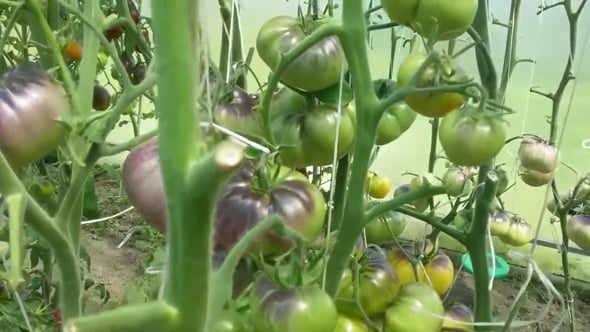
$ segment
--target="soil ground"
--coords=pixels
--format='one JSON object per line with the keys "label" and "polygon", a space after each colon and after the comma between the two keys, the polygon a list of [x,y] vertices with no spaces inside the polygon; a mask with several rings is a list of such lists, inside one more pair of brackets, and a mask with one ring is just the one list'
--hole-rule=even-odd
{"label": "soil ground", "polygon": [[[117,248],[132,227],[144,225],[137,213],[133,210],[107,222],[83,226],[83,241],[92,259],[90,275],[95,281],[104,283],[111,295],[106,307],[112,307],[127,302],[140,301],[157,290],[157,281],[144,272],[155,249],[163,243],[163,239],[155,232],[145,230],[135,235],[121,248]],[[569,331],[566,325],[556,326],[563,317],[567,322],[567,314],[555,297],[552,301],[550,295],[543,285],[536,280],[529,284],[515,322],[535,322],[523,327],[514,327],[509,331]],[[495,281],[492,294],[494,306],[494,314],[499,320],[507,317],[524,280],[520,273],[514,273],[506,279]],[[96,183],[99,207],[104,216],[113,215],[129,207],[117,181],[109,180],[101,176]],[[461,301],[469,306],[473,305],[474,294],[473,279],[469,273],[462,271],[448,298]],[[580,295],[575,302],[576,331],[590,331],[590,297]],[[87,311],[99,310],[101,305],[97,307],[87,306]]]}

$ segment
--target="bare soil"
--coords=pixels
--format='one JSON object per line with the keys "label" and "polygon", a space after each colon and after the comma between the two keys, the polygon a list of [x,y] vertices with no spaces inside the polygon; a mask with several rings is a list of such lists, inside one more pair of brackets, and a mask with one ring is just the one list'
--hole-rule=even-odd
{"label": "bare soil", "polygon": [[[101,308],[117,306],[123,303],[144,300],[157,288],[157,283],[145,273],[145,269],[152,253],[163,243],[162,237],[152,231],[145,231],[135,235],[121,248],[116,248],[134,226],[146,226],[134,210],[106,222],[84,226],[82,241],[92,259],[89,277],[104,284],[110,293],[110,299],[105,306],[99,305],[93,306],[91,300],[86,311],[93,311]],[[533,280],[527,288],[511,331],[531,332],[536,331],[569,331],[567,320],[567,313],[556,298],[552,298],[548,291],[540,282]],[[504,321],[508,316],[517,295],[525,279],[518,268],[513,268],[514,273],[504,280],[496,280],[493,286],[492,299],[494,304],[493,313],[498,321]],[[104,216],[113,215],[129,207],[126,199],[120,189],[118,181],[109,180],[101,176],[96,183],[99,206]],[[448,301],[459,301],[473,308],[474,300],[473,276],[464,271],[460,271],[460,276],[447,297]],[[590,297],[579,293],[575,303],[575,317],[576,331],[590,331]],[[458,262],[458,255],[449,254]],[[517,327],[517,324],[528,323],[524,326]],[[563,324],[558,324],[563,318]]]}

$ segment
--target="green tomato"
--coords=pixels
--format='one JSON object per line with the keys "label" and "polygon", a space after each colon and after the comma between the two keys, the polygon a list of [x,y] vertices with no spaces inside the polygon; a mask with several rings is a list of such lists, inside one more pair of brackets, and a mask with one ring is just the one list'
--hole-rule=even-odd
{"label": "green tomato", "polygon": [[445,173],[443,177],[443,182],[447,188],[447,194],[454,197],[463,196],[469,194],[472,188],[472,184],[469,178],[461,168],[457,167],[451,167]]}
{"label": "green tomato", "polygon": [[417,117],[417,113],[412,110],[404,101],[393,105],[384,112],[378,124],[375,145],[385,145],[397,139],[411,127]]}
{"label": "green tomato", "polygon": [[310,284],[294,288],[278,288],[266,275],[260,274],[255,281],[249,299],[251,311],[251,320],[257,332],[298,332],[302,331],[311,332],[323,332],[332,331],[337,327],[338,315],[336,307],[331,297],[316,284]]}
{"label": "green tomato", "polygon": [[[341,72],[345,63],[345,56],[339,40],[337,36],[330,36],[313,45],[290,64],[281,76],[282,82],[297,88],[309,91],[317,91],[333,85],[340,81]],[[334,24],[334,19],[328,16],[306,22],[305,28],[300,19],[286,16],[279,16],[266,21],[259,30],[256,41],[256,49],[261,59],[268,65],[270,69],[274,70],[283,55],[297,46],[311,33],[325,24]]]}
{"label": "green tomato", "polygon": [[392,21],[412,27],[418,34],[426,38],[432,38],[435,40],[447,40],[456,38],[463,34],[471,25],[474,20],[478,7],[478,0],[382,0],[383,9]]}
{"label": "green tomato", "polygon": [[518,247],[523,246],[529,243],[533,240],[534,236],[534,231],[531,225],[525,221],[517,217],[513,217],[511,220],[509,229],[507,234],[499,235],[498,238],[504,243],[511,246]]}
{"label": "green tomato", "polygon": [[360,312],[357,307],[351,305],[349,301],[354,300],[354,289],[358,284],[358,291],[359,303],[366,315],[371,316],[375,316],[383,313],[394,300],[400,291],[401,286],[401,282],[396,270],[388,263],[387,258],[380,248],[376,246],[371,245],[366,248],[365,253],[366,261],[361,261],[358,280],[356,280],[353,272],[350,268],[345,270],[342,277],[336,297],[337,300],[345,300],[339,302],[338,307],[340,312],[344,312],[357,317],[362,317]]}
{"label": "green tomato", "polygon": [[439,129],[439,140],[444,151],[447,157],[452,163],[463,166],[477,166],[485,164],[497,156],[503,147],[506,137],[506,130],[503,122],[494,115],[481,114],[471,107],[465,107],[454,112],[450,113],[442,119]]}
{"label": "green tomato", "polygon": [[518,157],[523,168],[524,168],[536,171],[540,173],[551,173],[557,168],[559,153],[558,148],[537,137],[525,137],[520,144],[518,152]]}
{"label": "green tomato", "polygon": [[216,123],[226,128],[241,134],[250,135],[262,135],[261,122],[259,113],[254,110],[258,100],[257,96],[253,95],[238,87],[235,87],[230,98],[227,98],[218,104],[213,113],[213,118]]}
{"label": "green tomato", "polygon": [[[462,94],[454,92],[434,92],[430,93],[415,93],[408,96],[404,100],[414,111],[426,117],[435,118],[443,117],[447,114],[461,107],[465,103],[465,98]],[[456,64],[452,57],[444,56],[441,60],[441,64],[432,64],[426,69],[424,73],[418,80],[416,86],[420,88],[434,87],[436,81],[462,82],[467,80],[462,68]],[[408,86],[422,64],[427,58],[427,54],[422,52],[412,52],[403,60],[399,67],[397,74],[397,81],[401,87]],[[453,73],[450,76],[445,73]]]}
{"label": "green tomato", "polygon": [[[401,235],[405,230],[407,223],[407,218],[405,214],[392,210],[389,211],[369,222],[365,227],[366,238],[368,243],[377,244],[382,244],[388,242],[390,242]],[[374,201],[370,202],[369,206],[371,206]]]}
{"label": "green tomato", "polygon": [[336,108],[325,104],[310,105],[304,96],[288,88],[284,88],[273,96],[270,107],[272,128],[276,142],[280,147],[280,154],[283,164],[295,168],[301,168],[309,166],[323,166],[331,164],[334,158],[334,146],[337,141],[337,157],[340,157],[351,151],[354,142],[355,118],[354,101],[342,108],[341,113],[340,127],[338,127],[338,112]]}
{"label": "green tomato", "polygon": [[245,318],[240,315],[236,312],[224,310],[213,326],[211,332],[252,332],[252,331]]}
{"label": "green tomato", "polygon": [[579,214],[581,215],[576,215],[569,218],[566,225],[566,231],[569,239],[581,248],[585,250],[590,250],[590,216]]}
{"label": "green tomato", "polygon": [[385,322],[383,332],[440,332],[443,323],[444,307],[441,299],[434,289],[427,284],[422,282],[412,282],[403,286],[397,298],[385,313]]}
{"label": "green tomato", "polygon": [[362,320],[348,316],[340,314],[338,317],[337,324],[335,328],[332,332],[369,332],[369,328]]}

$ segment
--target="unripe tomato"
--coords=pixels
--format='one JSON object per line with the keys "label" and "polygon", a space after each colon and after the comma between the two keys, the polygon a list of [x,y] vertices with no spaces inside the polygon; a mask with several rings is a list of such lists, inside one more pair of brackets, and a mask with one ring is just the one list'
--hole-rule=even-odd
{"label": "unripe tomato", "polygon": [[97,55],[97,66],[99,70],[105,69],[108,63],[109,57],[108,53],[100,51],[99,51]]}
{"label": "unripe tomato", "polygon": [[527,136],[521,141],[518,152],[518,157],[523,168],[535,171],[541,173],[551,173],[556,169],[558,162],[558,157],[559,155],[558,150],[554,145],[550,145],[542,139],[535,137],[529,137]]}
{"label": "unripe tomato", "polygon": [[359,319],[348,316],[339,313],[338,317],[337,324],[335,328],[332,332],[369,332],[369,329],[365,322]]}
{"label": "unripe tomato", "polygon": [[212,328],[212,332],[253,332],[251,328],[244,317],[237,313],[229,310],[224,310],[221,315],[215,323]]}
{"label": "unripe tomato", "polygon": [[[414,209],[419,212],[424,212],[428,207],[428,200],[426,199],[421,199],[414,201],[409,204],[408,205]],[[402,184],[395,189],[393,196],[394,198],[404,194],[408,193],[413,190],[412,189],[410,184]]]}
{"label": "unripe tomato", "polygon": [[[411,127],[417,117],[417,113],[413,111],[411,107],[404,102],[399,102],[392,105],[384,111],[378,124],[375,140],[375,145],[385,145],[397,139]],[[398,88],[398,84],[391,80],[383,79],[374,80],[373,82],[374,91],[379,99],[384,99],[394,94]]]}
{"label": "unripe tomato", "polygon": [[65,46],[63,50],[64,57],[68,60],[73,61],[79,61],[82,59],[83,51],[82,47],[79,43],[75,42],[68,42]]}
{"label": "unripe tomato", "polygon": [[508,234],[510,230],[511,222],[513,215],[508,212],[504,210],[499,210],[494,213],[491,218],[490,223],[490,231],[492,236],[504,236]]}
{"label": "unripe tomato", "polygon": [[[294,87],[309,91],[317,91],[331,86],[340,81],[341,72],[346,61],[338,36],[329,36],[308,49],[290,64],[281,76],[281,81]],[[309,22],[308,26],[304,26],[299,18],[284,16],[277,16],[265,22],[260,29],[256,39],[256,49],[260,57],[273,71],[280,60],[281,56],[297,46],[312,32],[324,24],[331,24],[335,19],[327,16]]]}
{"label": "unripe tomato", "polygon": [[569,239],[581,248],[585,250],[590,250],[590,216],[579,214],[581,215],[576,215],[569,218],[566,225],[566,231]]}
{"label": "unripe tomato", "polygon": [[456,38],[462,35],[471,25],[475,17],[478,7],[478,0],[444,0],[432,1],[410,0],[382,0],[383,9],[392,21],[401,24],[407,25],[414,29],[420,36],[427,38],[432,38],[435,40],[447,40]]}
{"label": "unripe tomato", "polygon": [[[449,93],[443,92],[433,92],[431,93],[416,93],[409,96],[404,99],[407,104],[416,112],[424,116],[435,118],[443,117],[452,111],[456,110],[464,104],[465,99],[463,95],[453,92]],[[433,87],[436,81],[451,81],[460,82],[466,80],[461,68],[455,64],[453,59],[449,57],[443,57],[442,65],[431,64],[417,82],[416,87],[420,88]],[[409,54],[402,62],[399,67],[397,74],[397,80],[400,87],[408,86],[412,78],[418,70],[427,57],[425,53],[414,52]],[[453,73],[451,77],[443,77],[449,72]]]}
{"label": "unripe tomato", "polygon": [[[385,243],[390,242],[401,235],[405,230],[407,223],[407,219],[405,214],[391,210],[371,221],[365,226],[365,233],[367,242],[370,243],[379,245]],[[370,201],[368,205],[372,207],[374,201]]]}
{"label": "unripe tomato", "polygon": [[332,331],[337,327],[338,315],[336,307],[331,297],[316,284],[310,284],[294,288],[278,288],[267,276],[260,274],[255,281],[249,299],[251,311],[251,320],[257,332],[325,332]]}
{"label": "unripe tomato", "polygon": [[221,101],[219,105],[215,109],[213,113],[213,118],[216,123],[226,128],[245,135],[262,135],[263,131],[260,125],[261,122],[259,113],[254,111],[254,108],[257,104],[257,97],[238,87],[235,87],[231,96],[231,99]]}
{"label": "unripe tomato", "polygon": [[391,184],[389,178],[385,176],[380,176],[373,172],[369,172],[366,179],[366,190],[370,197],[380,199],[386,197],[389,193],[391,189]]}
{"label": "unripe tomato", "polygon": [[439,332],[442,326],[443,322],[444,309],[442,301],[438,294],[427,284],[420,282],[413,282],[403,286],[398,296],[394,302],[387,310],[385,314],[385,322],[383,332]]}
{"label": "unripe tomato", "polygon": [[[374,316],[383,313],[398,295],[401,285],[397,272],[392,266],[388,264],[386,257],[379,247],[375,246],[369,246],[365,251],[367,259],[365,262],[361,262],[361,267],[359,273],[359,280],[354,280],[354,274],[351,269],[347,269],[343,274],[336,299],[345,299],[349,301],[354,299],[354,289],[356,283],[358,285],[359,302],[365,313],[369,316]],[[339,310],[360,317],[360,313],[356,308],[351,308],[348,302],[339,306]]]}
{"label": "unripe tomato", "polygon": [[482,114],[469,105],[454,112],[450,113],[442,119],[439,129],[439,140],[444,151],[447,157],[452,163],[463,166],[477,166],[485,164],[497,156],[503,147],[506,139],[506,132],[504,124],[498,117],[498,115],[489,114]]}
{"label": "unripe tomato", "polygon": [[534,232],[531,225],[525,221],[520,218],[515,217],[511,219],[509,230],[506,235],[498,236],[499,239],[506,244],[517,247],[522,246],[531,242],[534,236]]}
{"label": "unripe tomato", "polygon": [[38,160],[55,150],[65,140],[67,133],[67,126],[58,120],[63,117],[70,114],[70,105],[62,87],[53,81],[43,69],[35,64],[27,63],[10,69],[0,78],[0,150],[13,168],[18,169]]}
{"label": "unripe tomato", "polygon": [[532,187],[538,187],[546,185],[550,183],[553,176],[553,172],[546,173],[542,173],[536,170],[523,168],[521,167],[519,174],[520,179],[526,184]]}
{"label": "unripe tomato", "polygon": [[449,306],[445,311],[445,318],[443,324],[443,329],[458,329],[466,332],[473,331],[473,325],[471,325],[474,321],[473,313],[471,309],[465,305],[457,302]]}
{"label": "unripe tomato", "polygon": [[472,184],[468,176],[464,173],[462,169],[458,167],[450,167],[445,173],[443,177],[443,183],[447,186],[447,195],[454,197],[466,195],[470,193],[472,188]]}

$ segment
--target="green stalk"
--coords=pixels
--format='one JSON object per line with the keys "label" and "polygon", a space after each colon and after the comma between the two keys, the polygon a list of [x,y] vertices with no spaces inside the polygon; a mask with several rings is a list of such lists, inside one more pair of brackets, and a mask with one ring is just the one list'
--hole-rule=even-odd
{"label": "green stalk", "polygon": [[338,161],[336,169],[335,181],[336,181],[334,197],[334,202],[332,226],[330,231],[339,230],[342,223],[342,219],[344,214],[344,209],[346,205],[346,198],[348,178],[350,161],[350,156],[346,155]]}
{"label": "green stalk", "polygon": [[498,95],[501,102],[505,102],[505,96],[509,80],[516,64],[516,48],[518,37],[518,24],[521,0],[512,0],[510,12],[510,16],[508,28],[508,34],[506,43],[502,73]]}
{"label": "green stalk", "polygon": [[[222,36],[219,68],[225,80],[231,76],[231,64],[243,62],[243,51],[242,38],[239,19],[238,6],[235,5],[233,0],[219,0],[221,17],[222,17]],[[237,79],[237,85],[243,89],[247,89],[246,82],[245,71]],[[235,12],[232,21],[232,7]],[[230,34],[232,37],[230,50]]]}
{"label": "green stalk", "polygon": [[363,205],[365,181],[377,126],[381,115],[378,109],[379,101],[373,89],[372,80],[367,55],[367,49],[365,37],[366,25],[362,2],[355,0],[344,0],[343,5],[343,14],[342,18],[345,29],[339,35],[345,53],[352,79],[352,84],[354,91],[356,109],[361,109],[365,112],[357,112],[357,124],[355,138],[354,158],[351,165],[351,175],[342,224],[347,226],[339,228],[337,240],[327,265],[326,282],[326,290],[330,295],[334,295],[338,288],[342,273],[354,248],[355,244],[363,229],[364,203]]}

